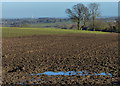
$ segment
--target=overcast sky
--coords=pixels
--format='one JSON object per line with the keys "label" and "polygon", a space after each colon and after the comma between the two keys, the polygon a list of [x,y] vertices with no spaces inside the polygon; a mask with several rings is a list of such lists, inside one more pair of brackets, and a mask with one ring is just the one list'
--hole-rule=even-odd
{"label": "overcast sky", "polygon": [[[63,16],[63,18],[67,17],[67,13],[66,15],[65,11],[67,8],[71,8],[74,5],[78,3],[79,2],[3,2],[2,5],[2,17],[5,18],[27,18],[36,17],[34,18],[43,17],[58,17],[62,18]],[[99,2],[100,6],[100,8],[101,16],[105,17],[110,16],[118,16],[118,3],[116,2]],[[90,3],[88,2],[84,2],[85,3],[82,3],[86,5]]]}

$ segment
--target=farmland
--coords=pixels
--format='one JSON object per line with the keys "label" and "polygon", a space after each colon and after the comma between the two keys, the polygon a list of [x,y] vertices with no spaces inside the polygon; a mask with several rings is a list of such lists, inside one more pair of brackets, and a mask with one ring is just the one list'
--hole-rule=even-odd
{"label": "farmland", "polygon": [[[118,63],[118,34],[116,33],[101,32],[95,31],[90,31],[72,30],[68,30],[49,28],[32,28],[8,27],[4,27],[2,28],[3,34],[2,32],[3,37],[2,39],[3,43],[2,48],[3,53],[2,56],[3,62],[2,60],[3,66],[3,80],[4,78],[3,85],[13,84],[11,85],[22,84],[28,84],[30,85],[34,83],[35,84],[41,84],[45,85],[60,84],[58,85],[65,84],[78,84],[97,85],[101,84],[104,85],[108,84],[110,85],[118,83],[118,81],[119,77],[117,77],[119,68]],[[103,72],[112,74],[112,77],[108,76],[98,75],[100,76],[88,76],[90,75],[84,76],[73,75],[71,76],[59,75],[53,76],[41,75],[31,76],[31,74],[34,74],[46,72],[47,71],[57,72],[64,71],[64,72],[71,71],[89,71],[90,74],[96,73],[103,73]]]}
{"label": "farmland", "polygon": [[1,28],[2,30],[2,36],[5,37],[13,37],[24,36],[37,35],[41,35],[52,34],[50,35],[55,34],[63,34],[78,33],[86,33],[101,34],[108,34],[108,32],[104,32],[94,31],[84,31],[78,30],[80,31],[76,30],[68,30],[62,29],[48,28],[27,28],[13,27],[5,27]]}
{"label": "farmland", "polygon": [[72,2],[66,1],[68,2],[38,2],[34,1],[34,2],[29,1],[23,2],[5,2],[3,1],[1,5],[2,9],[2,15],[0,18],[0,45],[1,54],[0,52],[1,57],[0,61],[0,86],[21,86],[19,85],[26,86],[120,86],[120,81],[119,50],[119,38],[118,36],[120,32],[120,19],[118,16],[119,13],[118,2],[101,2],[87,1],[83,2],[79,1]]}

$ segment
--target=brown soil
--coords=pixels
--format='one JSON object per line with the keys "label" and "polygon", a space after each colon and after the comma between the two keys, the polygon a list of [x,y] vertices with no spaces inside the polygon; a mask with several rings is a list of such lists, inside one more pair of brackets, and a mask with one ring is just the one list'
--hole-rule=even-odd
{"label": "brown soil", "polygon": [[[7,38],[3,38],[3,53],[2,57],[3,69],[3,85],[12,84],[17,84],[20,82],[24,82],[30,84],[34,83],[43,84],[84,84],[88,86],[88,84],[95,84],[113,84],[113,82],[118,82],[119,77],[115,77],[118,75],[118,70],[120,70],[120,66],[118,66],[118,35],[116,34],[97,35],[95,34],[71,34],[69,35],[45,35],[35,36],[21,37]],[[62,71],[81,71],[84,70],[88,71],[92,73],[94,72],[99,73],[103,72],[110,73],[114,75],[114,77],[102,76],[94,76],[88,77],[90,76],[81,77],[76,75],[74,76],[48,76],[44,75],[34,76],[30,76],[30,74],[35,73],[41,73],[47,71],[55,71],[53,72]],[[40,81],[34,81],[38,79],[43,79]],[[36,79],[32,81],[27,81],[32,79]]]}

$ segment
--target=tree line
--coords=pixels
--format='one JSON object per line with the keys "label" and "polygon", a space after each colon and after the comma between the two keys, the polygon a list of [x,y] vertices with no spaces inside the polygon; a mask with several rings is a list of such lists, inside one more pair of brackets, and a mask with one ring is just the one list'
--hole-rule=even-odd
{"label": "tree line", "polygon": [[[67,13],[69,17],[72,21],[77,23],[77,29],[80,30],[84,30],[82,29],[87,28],[86,23],[89,22],[91,23],[91,27],[88,27],[94,31],[96,30],[95,25],[96,27],[96,21],[97,17],[101,16],[100,13],[101,15],[100,10],[100,5],[96,3],[91,3],[87,6],[83,5],[85,4],[80,3],[76,5],[75,5],[70,9],[66,9],[66,13]],[[106,28],[102,31],[115,32],[119,32],[118,29],[117,24],[118,26],[118,20],[117,18],[115,26],[112,26],[108,24],[108,25],[110,29]]]}

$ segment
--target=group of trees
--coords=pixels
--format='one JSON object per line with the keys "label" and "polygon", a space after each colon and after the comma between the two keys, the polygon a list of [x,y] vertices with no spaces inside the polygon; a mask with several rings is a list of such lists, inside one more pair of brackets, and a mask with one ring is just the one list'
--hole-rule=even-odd
{"label": "group of trees", "polygon": [[96,18],[100,15],[99,6],[99,4],[95,3],[90,3],[88,7],[87,7],[83,4],[79,3],[79,4],[73,6],[72,9],[66,9],[66,12],[72,21],[77,22],[77,27],[78,31],[80,28],[82,30],[83,27],[86,27],[86,21],[87,23],[90,19],[92,23],[92,29],[95,30],[95,22]]}

